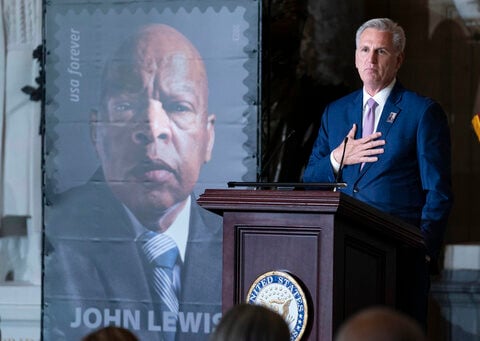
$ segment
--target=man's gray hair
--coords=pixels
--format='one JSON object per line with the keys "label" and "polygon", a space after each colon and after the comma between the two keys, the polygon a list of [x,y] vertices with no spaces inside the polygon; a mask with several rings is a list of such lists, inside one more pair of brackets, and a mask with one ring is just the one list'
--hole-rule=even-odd
{"label": "man's gray hair", "polygon": [[393,45],[397,52],[403,52],[405,48],[406,40],[405,34],[403,28],[395,22],[388,18],[376,18],[368,21],[361,25],[358,29],[356,33],[356,47],[358,48],[359,43],[361,34],[368,28],[372,28],[381,31],[391,32],[393,36]]}

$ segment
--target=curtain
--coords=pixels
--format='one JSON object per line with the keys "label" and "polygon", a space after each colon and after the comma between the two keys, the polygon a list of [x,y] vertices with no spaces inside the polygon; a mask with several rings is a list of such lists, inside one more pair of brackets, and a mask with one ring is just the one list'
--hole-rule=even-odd
{"label": "curtain", "polygon": [[40,285],[41,277],[41,154],[41,139],[40,130],[41,102],[31,100],[29,95],[21,91],[24,86],[38,87],[36,80],[40,68],[39,61],[33,58],[33,51],[42,41],[42,0],[2,0],[1,49],[0,63],[1,71],[1,105],[2,111],[0,140],[2,153],[0,160],[1,170],[0,215],[1,213],[0,240],[0,281],[11,280],[17,282],[26,282]]}

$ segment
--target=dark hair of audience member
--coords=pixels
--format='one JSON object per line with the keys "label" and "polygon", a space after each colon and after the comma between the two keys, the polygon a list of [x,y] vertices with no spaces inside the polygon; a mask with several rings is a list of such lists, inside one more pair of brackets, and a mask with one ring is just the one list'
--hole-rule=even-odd
{"label": "dark hair of audience member", "polygon": [[259,305],[247,304],[240,304],[235,306],[224,315],[212,336],[211,341],[290,341],[290,332],[287,323],[279,314],[268,308]]}
{"label": "dark hair of audience member", "polygon": [[423,330],[415,320],[404,314],[388,307],[377,306],[364,309],[355,314],[346,321],[340,328],[336,336],[335,341],[425,341],[426,338]]}
{"label": "dark hair of audience member", "polygon": [[97,330],[92,332],[84,337],[81,341],[140,341],[132,332],[127,329],[120,327],[113,326],[109,326]]}

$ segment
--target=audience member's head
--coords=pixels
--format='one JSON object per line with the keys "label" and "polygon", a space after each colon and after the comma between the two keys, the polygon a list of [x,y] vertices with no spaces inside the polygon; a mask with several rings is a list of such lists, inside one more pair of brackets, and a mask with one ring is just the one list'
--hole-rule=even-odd
{"label": "audience member's head", "polygon": [[245,304],[240,304],[235,306],[224,315],[212,336],[211,341],[245,341],[249,340],[260,341],[290,341],[290,332],[287,323],[279,314],[268,308],[259,305]]}
{"label": "audience member's head", "polygon": [[363,310],[357,313],[347,320],[340,328],[336,336],[335,341],[425,341],[426,339],[423,331],[416,321],[405,315],[390,308],[384,307],[372,307]]}
{"label": "audience member's head", "polygon": [[131,332],[125,328],[112,326],[108,326],[97,330],[92,332],[84,337],[81,341],[138,341],[138,338]]}

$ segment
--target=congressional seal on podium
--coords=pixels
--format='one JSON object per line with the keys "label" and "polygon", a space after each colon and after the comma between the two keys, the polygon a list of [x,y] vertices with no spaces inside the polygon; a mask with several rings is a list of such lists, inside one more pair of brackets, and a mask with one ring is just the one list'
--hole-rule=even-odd
{"label": "congressional seal on podium", "polygon": [[302,288],[292,275],[284,271],[270,271],[259,276],[252,284],[248,292],[246,300],[248,304],[255,304],[265,306],[279,313],[285,320],[289,327],[291,336],[290,341],[296,341],[300,340],[305,331],[308,319],[308,306],[305,293]]}

